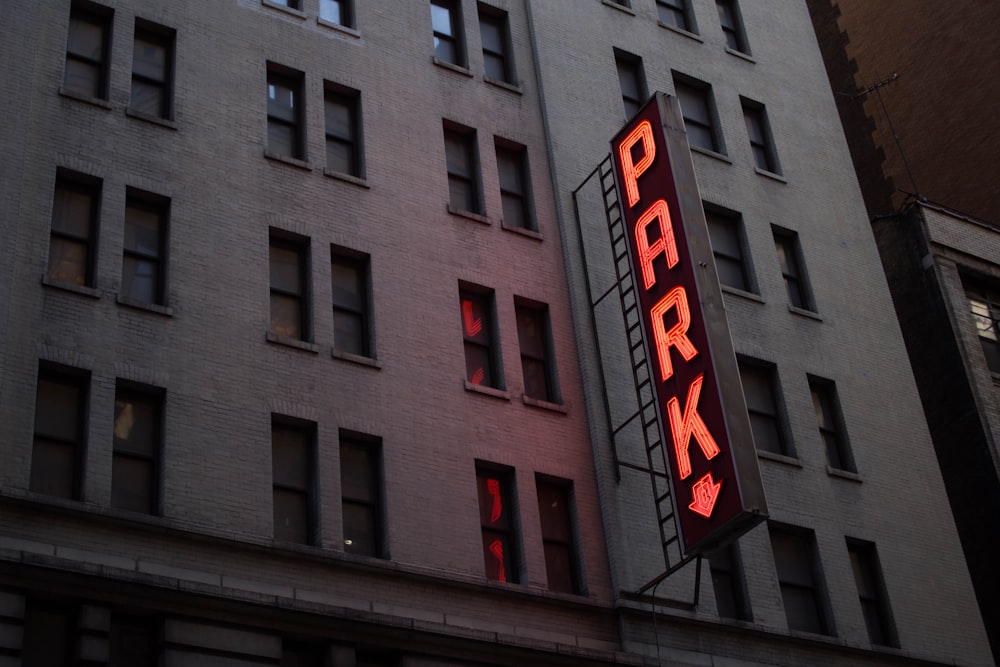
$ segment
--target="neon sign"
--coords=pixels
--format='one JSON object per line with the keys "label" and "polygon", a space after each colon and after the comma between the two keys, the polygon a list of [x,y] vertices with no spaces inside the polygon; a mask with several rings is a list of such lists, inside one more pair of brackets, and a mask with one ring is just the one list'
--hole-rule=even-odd
{"label": "neon sign", "polygon": [[610,142],[631,269],[641,315],[643,336],[655,397],[661,437],[672,486],[675,513],[685,554],[704,552],[736,537],[766,517],[766,504],[721,293],[682,120],[676,101],[659,92]]}

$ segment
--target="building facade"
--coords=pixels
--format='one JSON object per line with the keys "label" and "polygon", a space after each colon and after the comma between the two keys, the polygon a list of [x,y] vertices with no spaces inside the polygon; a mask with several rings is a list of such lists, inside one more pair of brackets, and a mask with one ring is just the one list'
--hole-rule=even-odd
{"label": "building facade", "polygon": [[[50,1],[0,7],[0,60],[19,95],[3,99],[0,277],[0,662],[12,665],[207,665],[690,664],[989,664],[989,648],[902,343],[804,4],[590,0],[572,4],[514,0],[371,3],[360,0],[238,0],[222,3]],[[720,275],[740,377],[754,427],[770,517],[731,548],[688,562],[650,590],[642,588],[678,561],[662,549],[648,474],[626,466],[640,451],[634,432],[609,436],[635,396],[617,309],[593,307],[587,289],[609,284],[605,206],[593,206],[591,175],[606,158],[609,138],[655,89],[679,98]]]}

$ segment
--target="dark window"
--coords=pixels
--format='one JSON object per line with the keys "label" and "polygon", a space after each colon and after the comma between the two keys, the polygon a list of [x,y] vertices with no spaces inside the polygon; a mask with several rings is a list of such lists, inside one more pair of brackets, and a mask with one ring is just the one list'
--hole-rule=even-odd
{"label": "dark window", "polygon": [[302,340],[309,340],[307,296],[307,268],[308,242],[304,240],[272,236],[270,240],[269,253],[270,279],[270,332],[276,335]]}
{"label": "dark window", "polygon": [[515,311],[524,384],[524,392],[526,396],[558,404],[560,399],[551,340],[551,335],[548,306],[538,303],[515,299]]}
{"label": "dark window", "polygon": [[75,2],[71,5],[64,82],[65,89],[84,96],[101,99],[108,99],[108,82],[110,39],[113,11],[109,8],[87,2]]}
{"label": "dark window", "polygon": [[572,486],[570,482],[536,476],[537,497],[546,565],[547,580],[549,589],[567,593],[581,593],[579,570],[576,562],[577,558],[576,538],[573,530]]}
{"label": "dark window", "polygon": [[744,245],[742,217],[737,213],[712,206],[705,206],[705,214],[714,257],[720,283],[744,291],[755,292],[747,262],[744,256]]}
{"label": "dark window", "polygon": [[718,153],[724,153],[715,120],[714,103],[712,97],[711,87],[707,84],[675,74],[674,78],[675,88],[683,116],[688,140],[690,145],[695,146]]}
{"label": "dark window", "polygon": [[273,523],[274,540],[314,545],[315,511],[314,471],[315,453],[315,425],[301,422],[279,421],[272,418]]}
{"label": "dark window", "polygon": [[633,117],[639,110],[648,96],[646,91],[641,58],[615,49],[615,60],[626,119]]}
{"label": "dark window", "polygon": [[492,79],[510,83],[514,83],[514,74],[511,56],[511,48],[508,17],[507,13],[491,7],[479,5],[479,18],[486,76]]}
{"label": "dark window", "polygon": [[460,286],[460,302],[466,366],[466,379],[471,384],[503,389],[503,379],[500,371],[497,338],[495,323],[495,305],[493,291],[471,286],[466,287]]}
{"label": "dark window", "polygon": [[163,118],[172,118],[172,87],[175,35],[175,30],[136,19],[132,72],[132,82],[130,108],[135,111]]}
{"label": "dark window", "polygon": [[458,0],[432,0],[430,4],[434,44],[435,56],[438,60],[464,67],[466,63],[464,45],[460,31],[462,26],[460,4]]}
{"label": "dark window", "polygon": [[770,525],[770,536],[777,574],[789,629],[822,634],[834,634],[832,625],[827,617],[825,591],[823,587],[814,536],[811,531],[787,530]]}
{"label": "dark window", "polygon": [[495,145],[503,215],[503,224],[507,226],[532,230],[536,229],[530,194],[527,151],[524,146],[497,138]]}
{"label": "dark window", "polygon": [[803,269],[800,246],[798,236],[795,232],[772,226],[779,264],[783,277],[789,302],[793,307],[811,311],[816,310],[813,305],[806,275]]}
{"label": "dark window", "polygon": [[657,11],[660,22],[693,33],[697,32],[688,0],[656,0]]}
{"label": "dark window", "polygon": [[112,494],[111,503],[114,507],[139,512],[154,514],[158,511],[159,470],[162,430],[163,392],[157,389],[129,385],[119,382],[116,390],[113,435]]}
{"label": "dark window", "polygon": [[370,261],[368,255],[332,245],[331,250],[331,270],[333,299],[334,349],[340,351],[372,358],[370,291]]}
{"label": "dark window", "polygon": [[324,103],[325,107],[326,141],[326,166],[328,170],[363,178],[360,123],[360,92],[326,82]]}
{"label": "dark window", "polygon": [[719,617],[748,621],[752,620],[745,590],[745,584],[736,545],[732,544],[714,551],[709,555],[708,559]]}
{"label": "dark window", "polygon": [[59,497],[79,499],[80,495],[81,470],[85,445],[87,398],[90,376],[89,372],[62,367],[51,367],[43,364],[39,370],[36,394],[33,447],[30,480],[31,491]]}
{"label": "dark window", "polygon": [[847,538],[847,545],[859,597],[866,626],[871,644],[898,647],[899,643],[897,637],[876,549],[873,543]]}
{"label": "dark window", "polygon": [[125,298],[142,303],[165,304],[165,252],[169,199],[129,188],[127,192],[124,225],[123,258],[121,294]]}
{"label": "dark window", "polygon": [[268,62],[267,69],[267,103],[268,151],[274,154],[299,159],[305,159],[305,147],[303,126],[304,120],[303,74]]}
{"label": "dark window", "polygon": [[831,468],[856,472],[856,468],[850,448],[845,428],[835,385],[832,381],[816,377],[810,376],[809,383],[819,431],[825,447],[828,462]]}
{"label": "dark window", "polygon": [[353,437],[341,431],[340,440],[340,454],[344,549],[348,553],[383,558],[385,554],[382,526],[381,477],[381,442],[365,437]]}
{"label": "dark window", "polygon": [[716,0],[720,22],[726,41],[727,48],[746,54],[750,53],[737,0]]}
{"label": "dark window", "polygon": [[268,1],[278,5],[288,7],[292,9],[301,10],[301,0],[268,0]]}
{"label": "dark window", "polygon": [[67,667],[75,662],[74,648],[79,610],[76,606],[65,602],[60,603],[44,600],[28,599],[26,603],[21,648],[21,663],[25,667]]}
{"label": "dark window", "polygon": [[757,168],[774,173],[780,173],[780,171],[767,117],[765,107],[758,103],[741,97],[743,112],[748,135],[755,164]]}
{"label": "dark window", "polygon": [[477,143],[475,130],[445,122],[444,135],[449,191],[450,209],[481,214],[483,210],[481,203]]}
{"label": "dark window", "polygon": [[109,639],[110,667],[136,667],[140,665],[156,665],[160,638],[160,622],[156,617],[137,615],[133,613],[113,612],[111,618]]}
{"label": "dark window", "polygon": [[793,455],[783,425],[782,415],[779,409],[776,368],[772,365],[740,359],[739,364],[740,376],[755,443],[757,450],[786,455]]}
{"label": "dark window", "polygon": [[47,276],[49,280],[76,285],[94,286],[95,245],[101,189],[101,180],[59,168],[57,175],[54,196]]}
{"label": "dark window", "polygon": [[282,653],[280,667],[323,667],[328,664],[325,660],[327,651],[326,646],[320,642],[298,641],[283,639],[282,644]]}
{"label": "dark window", "polygon": [[516,512],[510,501],[512,496],[513,470],[481,466],[477,466],[477,486],[485,571],[486,578],[497,581],[518,583],[519,577],[519,566],[516,552],[519,547],[517,540],[517,526],[514,516]]}
{"label": "dark window", "polygon": [[987,364],[991,372],[1000,374],[1000,341],[998,337],[1000,318],[1000,293],[982,284],[966,283],[965,288],[970,307]]}
{"label": "dark window", "polygon": [[354,19],[353,4],[352,0],[320,0],[320,18],[326,21],[346,27],[354,28]]}

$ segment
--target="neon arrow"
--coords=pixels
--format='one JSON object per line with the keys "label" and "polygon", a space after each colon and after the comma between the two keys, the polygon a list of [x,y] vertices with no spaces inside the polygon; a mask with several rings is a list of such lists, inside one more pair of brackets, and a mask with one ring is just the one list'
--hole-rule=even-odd
{"label": "neon arrow", "polygon": [[722,482],[715,482],[710,472],[695,483],[692,488],[693,498],[693,502],[688,506],[691,510],[707,518],[710,518],[721,488]]}

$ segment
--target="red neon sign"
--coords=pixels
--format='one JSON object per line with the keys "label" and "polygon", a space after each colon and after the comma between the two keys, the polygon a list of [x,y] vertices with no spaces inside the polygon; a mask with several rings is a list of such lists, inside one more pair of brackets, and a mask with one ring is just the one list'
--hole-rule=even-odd
{"label": "red neon sign", "polygon": [[766,508],[729,333],[690,156],[677,103],[658,93],[610,143],[632,270],[642,318],[645,346],[656,397],[662,442],[672,483],[675,509],[685,553],[701,552],[764,519]]}

